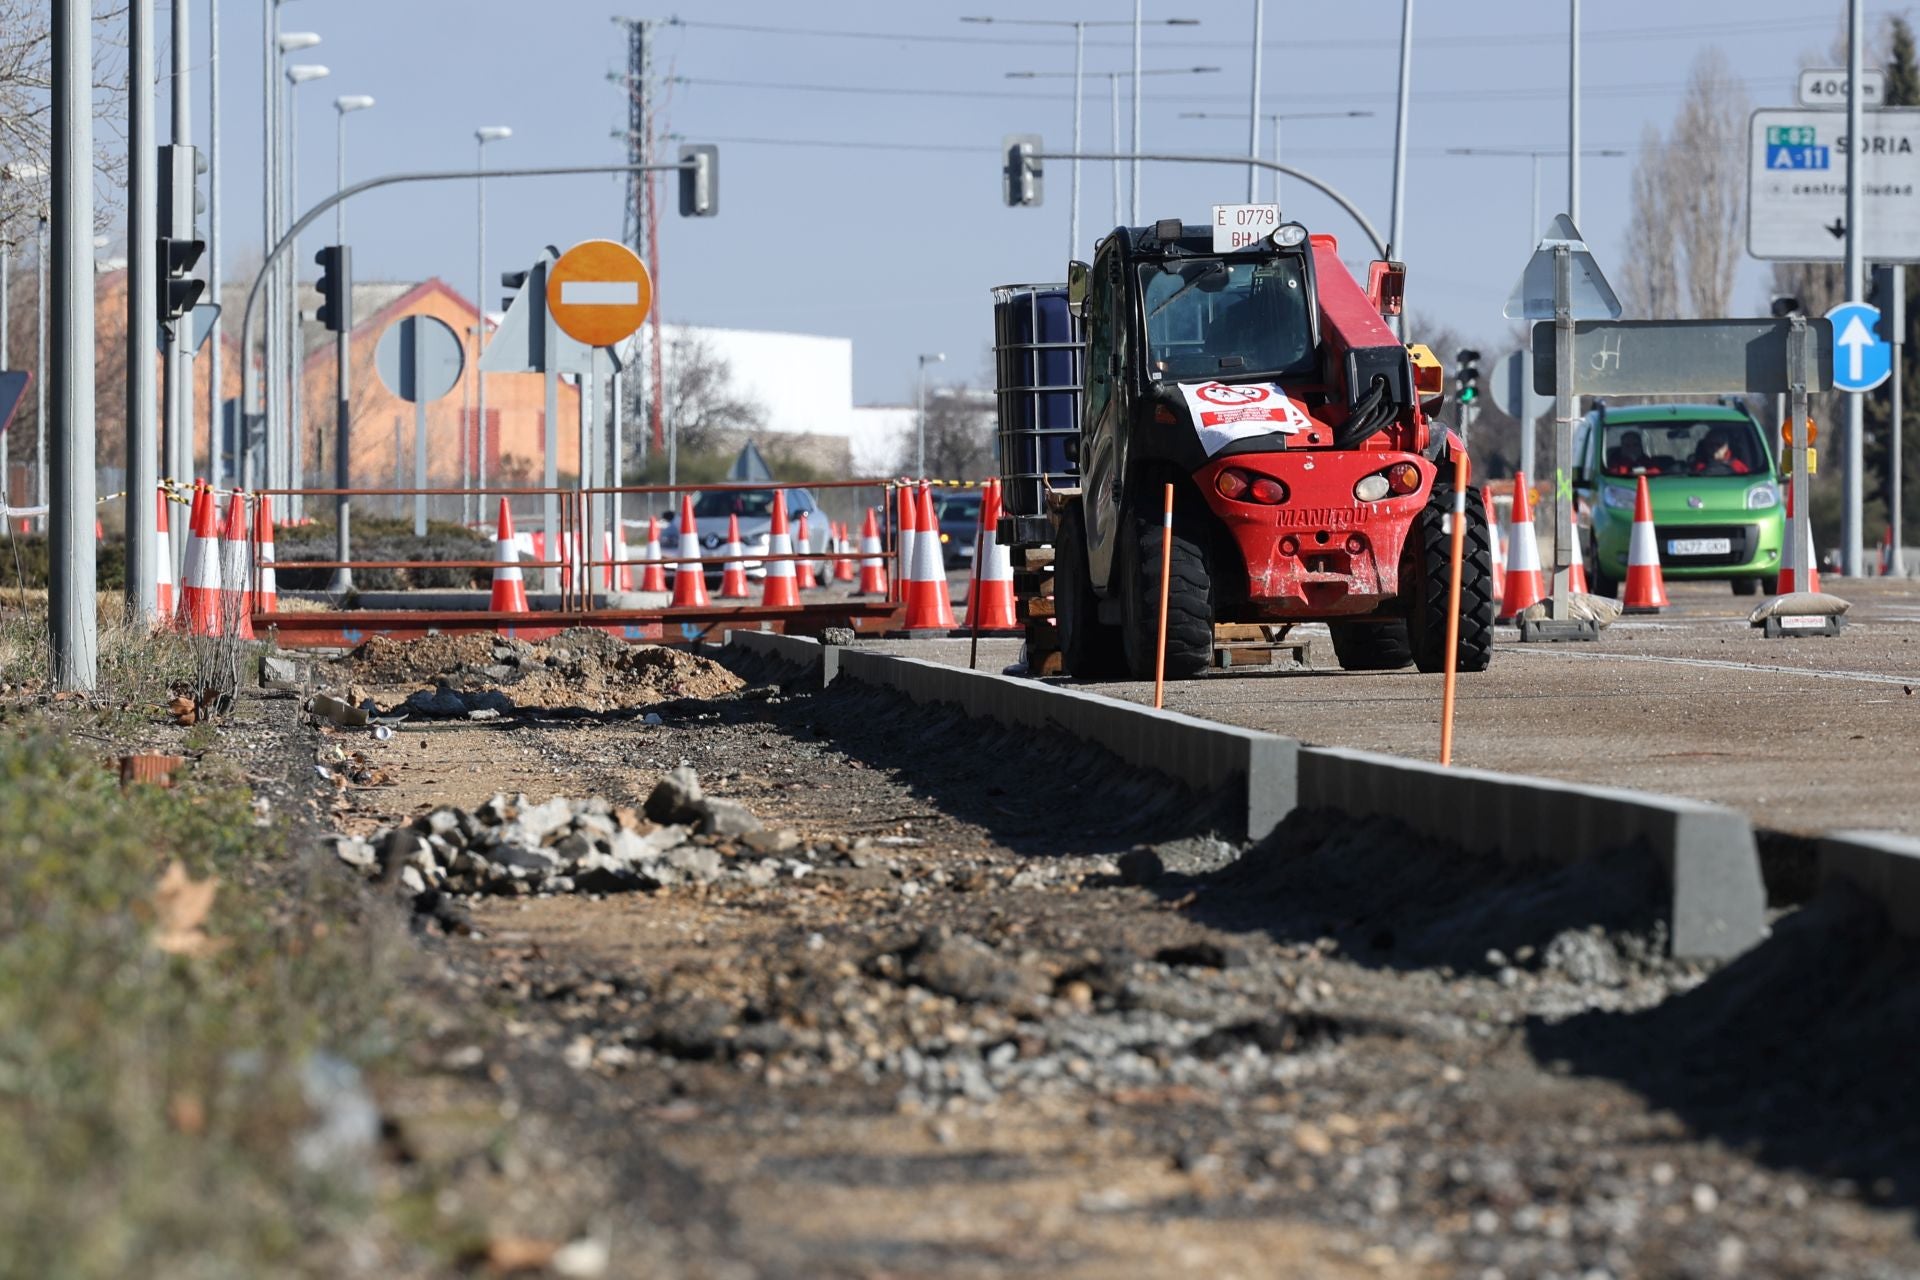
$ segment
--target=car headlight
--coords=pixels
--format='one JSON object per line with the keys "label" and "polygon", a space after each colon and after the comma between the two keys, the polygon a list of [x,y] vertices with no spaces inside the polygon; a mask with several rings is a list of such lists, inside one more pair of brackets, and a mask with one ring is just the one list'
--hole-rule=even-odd
{"label": "car headlight", "polygon": [[1750,510],[1760,510],[1771,509],[1780,503],[1780,497],[1777,486],[1771,482],[1762,482],[1751,487],[1746,494],[1746,507]]}
{"label": "car headlight", "polygon": [[1610,508],[1631,511],[1635,508],[1637,490],[1615,485],[1601,485],[1601,496],[1603,505]]}

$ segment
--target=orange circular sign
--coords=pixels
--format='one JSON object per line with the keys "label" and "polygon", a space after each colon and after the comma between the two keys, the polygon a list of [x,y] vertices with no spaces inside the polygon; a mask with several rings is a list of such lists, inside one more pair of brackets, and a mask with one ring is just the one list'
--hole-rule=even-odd
{"label": "orange circular sign", "polygon": [[[1793,422],[1789,421],[1783,424],[1782,430],[1784,443],[1791,445],[1795,443],[1795,435]],[[1809,418],[1807,425],[1809,446],[1818,440],[1818,425]]]}
{"label": "orange circular sign", "polygon": [[651,304],[651,281],[645,265],[628,246],[611,240],[588,240],[570,248],[547,271],[547,306],[557,326],[572,339],[591,347],[608,347],[632,335],[646,318]]}

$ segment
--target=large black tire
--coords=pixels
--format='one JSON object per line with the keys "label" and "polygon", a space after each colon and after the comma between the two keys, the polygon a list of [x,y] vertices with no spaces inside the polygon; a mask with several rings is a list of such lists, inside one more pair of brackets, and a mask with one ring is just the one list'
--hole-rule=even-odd
{"label": "large black tire", "polygon": [[1413,664],[1414,656],[1405,619],[1379,623],[1329,623],[1334,653],[1341,669],[1348,671],[1382,671],[1399,670]]}
{"label": "large black tire", "polygon": [[1054,608],[1062,665],[1067,673],[1078,679],[1113,679],[1125,673],[1124,653],[1119,629],[1098,620],[1098,600],[1090,581],[1083,516],[1078,505],[1069,506],[1062,519],[1055,550],[1054,581]]}
{"label": "large black tire", "polygon": [[[1195,516],[1176,507],[1171,549],[1164,676],[1170,679],[1193,678],[1206,672],[1212,663],[1214,618],[1210,569],[1204,543],[1192,536]],[[1137,513],[1129,514],[1118,549],[1123,639],[1128,670],[1135,680],[1152,680],[1155,676],[1163,526],[1158,511],[1150,517]]]}
{"label": "large black tire", "polygon": [[[1451,575],[1451,535],[1448,525],[1454,494],[1451,484],[1436,482],[1428,503],[1416,522],[1413,570],[1415,574],[1413,610],[1409,629],[1415,666],[1424,673],[1445,671]],[[1495,607],[1492,597],[1493,567],[1491,536],[1480,491],[1469,488],[1466,498],[1466,523],[1461,578],[1459,629],[1456,650],[1458,671],[1475,672],[1487,670],[1493,650]]]}

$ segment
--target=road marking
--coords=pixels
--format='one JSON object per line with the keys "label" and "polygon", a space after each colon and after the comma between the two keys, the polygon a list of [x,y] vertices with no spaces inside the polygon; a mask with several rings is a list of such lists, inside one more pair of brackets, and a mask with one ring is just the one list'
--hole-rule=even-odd
{"label": "road marking", "polygon": [[1906,686],[1920,683],[1920,675],[1905,676],[1853,671],[1797,668],[1773,665],[1661,655],[1580,652],[1569,649],[1547,649],[1502,645],[1502,652],[1538,656],[1553,656],[1600,661],[1613,660],[1671,664],[1757,673],[1776,674]]}

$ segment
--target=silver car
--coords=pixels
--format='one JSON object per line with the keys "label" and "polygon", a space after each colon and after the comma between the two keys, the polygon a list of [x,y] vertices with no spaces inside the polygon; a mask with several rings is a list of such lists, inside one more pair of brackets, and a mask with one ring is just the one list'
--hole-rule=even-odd
{"label": "silver car", "polygon": [[[729,517],[737,517],[742,547],[747,554],[768,552],[775,488],[757,489],[707,490],[694,495],[694,523],[702,558],[723,556],[729,528]],[[797,525],[801,513],[810,515],[810,525],[820,519],[813,499],[807,488],[782,488],[785,495],[789,529],[798,552]],[[669,566],[679,550],[678,514],[663,523],[662,547]],[[744,564],[749,578],[764,578],[765,563],[756,559],[747,559]],[[706,577],[717,583],[725,568],[721,564],[706,565]],[[815,547],[825,545],[823,529],[809,528]]]}

